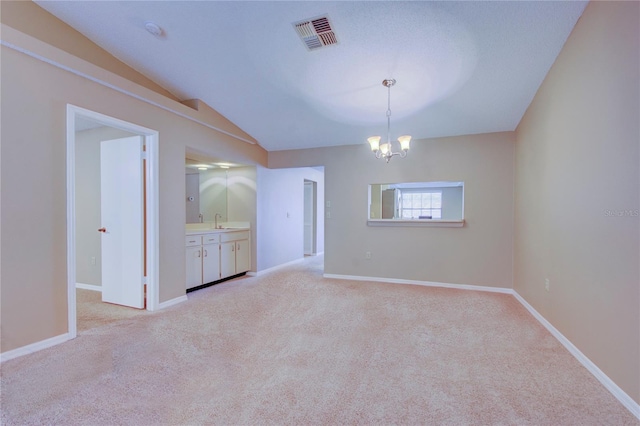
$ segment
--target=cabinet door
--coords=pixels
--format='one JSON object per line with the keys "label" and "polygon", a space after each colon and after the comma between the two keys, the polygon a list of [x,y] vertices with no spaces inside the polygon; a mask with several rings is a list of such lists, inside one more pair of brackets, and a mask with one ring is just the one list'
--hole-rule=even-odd
{"label": "cabinet door", "polygon": [[236,246],[235,241],[228,241],[230,242],[225,242],[220,245],[221,248],[220,253],[220,266],[221,278],[225,278],[236,274],[235,262],[236,260]]}
{"label": "cabinet door", "polygon": [[186,288],[188,289],[202,284],[202,251],[201,246],[192,246],[190,247],[186,247]]}
{"label": "cabinet door", "polygon": [[208,244],[203,246],[203,256],[202,261],[203,279],[203,283],[209,283],[220,279],[220,244]]}
{"label": "cabinet door", "polygon": [[250,268],[249,240],[240,240],[236,242],[236,273],[240,273],[248,271]]}

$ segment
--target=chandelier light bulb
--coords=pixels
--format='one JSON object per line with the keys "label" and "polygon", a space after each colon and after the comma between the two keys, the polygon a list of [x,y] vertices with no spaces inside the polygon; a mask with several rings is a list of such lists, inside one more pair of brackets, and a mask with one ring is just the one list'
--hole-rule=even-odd
{"label": "chandelier light bulb", "polygon": [[409,135],[403,135],[398,138],[401,148],[404,151],[408,151],[410,147],[411,136]]}
{"label": "chandelier light bulb", "polygon": [[380,148],[379,142],[380,142],[381,137],[379,136],[373,136],[368,138],[368,141],[370,145],[371,149],[374,153],[378,151]]}

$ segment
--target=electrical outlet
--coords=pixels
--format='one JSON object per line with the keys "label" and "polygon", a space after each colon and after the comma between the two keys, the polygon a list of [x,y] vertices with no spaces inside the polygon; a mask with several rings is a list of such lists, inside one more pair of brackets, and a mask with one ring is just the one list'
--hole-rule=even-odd
{"label": "electrical outlet", "polygon": [[96,265],[96,257],[94,256],[90,258],[90,261],[91,265]]}
{"label": "electrical outlet", "polygon": [[331,207],[331,203],[330,201],[326,201],[326,207],[329,208]]}
{"label": "electrical outlet", "polygon": [[329,219],[331,218],[331,213],[332,212],[328,211],[326,213],[326,218]]}
{"label": "electrical outlet", "polygon": [[545,278],[545,289],[548,293],[550,290],[550,280],[547,278]]}
{"label": "electrical outlet", "polygon": [[365,258],[367,259],[371,259],[372,257],[372,255],[370,251],[367,251],[365,254]]}

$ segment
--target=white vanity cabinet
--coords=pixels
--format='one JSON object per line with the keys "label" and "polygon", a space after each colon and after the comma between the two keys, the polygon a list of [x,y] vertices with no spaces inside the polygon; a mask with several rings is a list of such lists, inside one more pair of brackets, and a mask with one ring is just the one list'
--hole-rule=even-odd
{"label": "white vanity cabinet", "polygon": [[236,243],[236,273],[246,272],[250,270],[250,248],[248,236],[246,239],[238,240]]}
{"label": "white vanity cabinet", "polygon": [[202,235],[191,235],[186,237],[185,241],[186,243],[186,287],[187,289],[201,285],[203,276],[202,273]]}
{"label": "white vanity cabinet", "polygon": [[210,232],[201,234],[187,235],[185,240],[186,244],[186,286],[187,290],[227,278],[250,270],[250,256],[249,231],[243,230],[239,231]]}
{"label": "white vanity cabinet", "polygon": [[221,274],[221,278],[224,278],[248,271],[250,269],[249,236],[249,231],[235,231],[221,234],[220,266]]}
{"label": "white vanity cabinet", "polygon": [[221,279],[220,272],[220,234],[203,234],[202,249],[203,249],[202,266],[202,284],[209,283]]}
{"label": "white vanity cabinet", "polygon": [[192,288],[215,281],[220,280],[220,238],[219,234],[204,234],[202,235],[190,235],[186,237],[186,289]]}

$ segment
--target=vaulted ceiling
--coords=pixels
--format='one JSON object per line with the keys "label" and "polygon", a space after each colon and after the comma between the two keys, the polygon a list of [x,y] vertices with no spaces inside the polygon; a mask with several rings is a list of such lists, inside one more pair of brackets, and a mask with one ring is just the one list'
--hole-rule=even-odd
{"label": "vaulted ceiling", "polygon": [[[201,99],[258,140],[267,151],[365,143],[368,135],[386,135],[387,90],[381,82],[392,77],[398,82],[391,90],[391,138],[410,133],[415,139],[514,130],[587,4],[581,1],[370,1],[294,1],[39,1],[35,2],[132,67],[141,72],[182,99]],[[293,24],[327,16],[337,43],[309,51]],[[159,25],[163,34],[155,37],[144,28],[147,21]]]}

